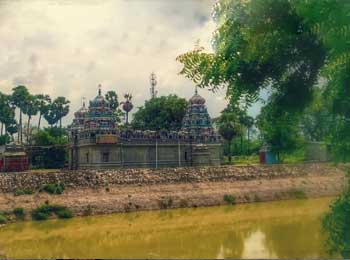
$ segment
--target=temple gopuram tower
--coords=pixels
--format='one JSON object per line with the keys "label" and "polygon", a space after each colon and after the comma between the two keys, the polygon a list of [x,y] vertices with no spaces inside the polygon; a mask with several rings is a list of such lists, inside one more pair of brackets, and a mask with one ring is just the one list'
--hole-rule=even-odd
{"label": "temple gopuram tower", "polygon": [[198,94],[197,86],[195,89],[195,93],[189,101],[186,113],[183,119],[181,131],[182,135],[186,135],[189,140],[190,144],[190,149],[191,161],[193,165],[207,165],[210,160],[214,164],[219,164],[219,162],[212,161],[214,157],[219,158],[220,155],[213,156],[218,150],[214,148],[216,144],[220,143],[220,135],[218,135],[212,125],[211,119],[208,113],[207,108],[205,104],[206,100]]}

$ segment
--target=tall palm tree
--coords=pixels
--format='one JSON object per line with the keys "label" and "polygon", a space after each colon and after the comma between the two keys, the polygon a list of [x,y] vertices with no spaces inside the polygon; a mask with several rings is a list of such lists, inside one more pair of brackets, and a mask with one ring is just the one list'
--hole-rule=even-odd
{"label": "tall palm tree", "polygon": [[30,122],[32,118],[32,116],[35,116],[38,112],[39,108],[38,107],[38,102],[35,95],[29,95],[27,100],[25,108],[24,107],[23,112],[28,116],[27,127],[27,134],[26,132],[27,138],[27,143],[29,143],[30,127]]}
{"label": "tall palm tree", "polygon": [[39,113],[38,126],[38,130],[40,130],[41,120],[42,116],[48,111],[49,105],[51,103],[51,99],[49,95],[48,95],[38,94],[40,95],[36,95],[37,102],[38,106]]}
{"label": "tall palm tree", "polygon": [[11,103],[19,109],[19,122],[18,141],[23,142],[22,127],[22,115],[23,109],[25,109],[29,94],[29,93],[26,87],[22,85],[20,85],[12,89],[11,102]]}

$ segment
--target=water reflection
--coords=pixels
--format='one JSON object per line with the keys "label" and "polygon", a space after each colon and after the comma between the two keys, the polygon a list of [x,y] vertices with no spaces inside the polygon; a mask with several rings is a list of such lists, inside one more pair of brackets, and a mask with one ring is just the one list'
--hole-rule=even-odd
{"label": "water reflection", "polygon": [[0,254],[15,258],[51,258],[56,257],[77,258],[184,258],[300,258],[305,257],[312,258],[329,257],[323,247],[323,238],[320,231],[320,217],[327,208],[330,198],[317,199],[261,203],[223,207],[200,208],[194,209],[183,209],[167,211],[142,212],[104,216],[79,218],[68,220],[55,220],[43,222],[24,222],[6,226],[0,230]]}

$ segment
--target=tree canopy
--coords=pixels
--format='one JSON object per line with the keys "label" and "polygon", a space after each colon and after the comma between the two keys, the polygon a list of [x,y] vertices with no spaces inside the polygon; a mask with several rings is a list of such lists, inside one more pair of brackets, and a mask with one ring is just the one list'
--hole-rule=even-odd
{"label": "tree canopy", "polygon": [[133,115],[132,126],[138,129],[147,130],[145,129],[156,130],[162,129],[171,130],[179,130],[181,127],[182,120],[186,112],[186,109],[188,104],[186,100],[175,95],[169,95],[167,96],[155,97],[145,102],[144,106],[139,107],[138,111]]}

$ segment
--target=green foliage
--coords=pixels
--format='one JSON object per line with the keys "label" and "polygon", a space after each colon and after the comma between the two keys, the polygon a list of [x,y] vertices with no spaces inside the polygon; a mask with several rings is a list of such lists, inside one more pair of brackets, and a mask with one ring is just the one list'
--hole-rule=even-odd
{"label": "green foliage", "polygon": [[121,122],[121,118],[123,114],[123,113],[119,107],[118,96],[115,91],[108,91],[105,95],[106,100],[110,103],[110,107],[111,107],[113,113],[113,117],[116,123],[117,122]]}
{"label": "green foliage", "polygon": [[67,132],[64,128],[52,127],[39,130],[33,137],[33,144],[37,146],[41,146],[43,148],[39,150],[33,150],[31,154],[31,161],[34,166],[44,168],[62,168],[67,160],[68,155],[65,146],[68,142]]}
{"label": "green foliage", "polygon": [[265,106],[262,110],[260,114],[257,119],[257,125],[259,129],[264,141],[269,145],[272,152],[276,153],[279,161],[282,161],[281,154],[284,153],[289,153],[294,151],[301,147],[303,143],[303,140],[300,134],[299,123],[300,117],[300,113],[282,111],[282,110],[277,108],[273,103],[269,103],[269,105]]}
{"label": "green foliage", "polygon": [[10,138],[11,139],[9,135],[7,134],[3,135],[0,135],[0,145],[4,145],[10,142]]}
{"label": "green foliage", "polygon": [[330,211],[326,213],[323,217],[322,222],[322,227],[327,236],[326,246],[329,250],[331,254],[338,253],[344,258],[350,258],[350,194],[348,190],[330,204]]}
{"label": "green foliage", "polygon": [[234,196],[232,195],[226,194],[223,196],[223,200],[227,203],[232,205],[236,203],[236,200]]}
{"label": "green foliage", "polygon": [[13,210],[13,214],[17,217],[15,218],[22,220],[25,218],[25,212],[23,208],[16,208]]}
{"label": "green foliage", "polygon": [[14,193],[15,196],[28,195],[34,194],[34,191],[30,189],[16,189]]}
{"label": "green foliage", "polygon": [[44,191],[50,194],[55,194],[57,195],[62,194],[65,188],[64,184],[60,183],[55,183],[53,184],[48,184],[43,186],[40,190],[40,191]]}
{"label": "green foliage", "polygon": [[139,107],[138,111],[133,115],[132,126],[137,129],[146,130],[146,129],[151,130],[165,129],[168,130],[179,130],[181,127],[182,120],[185,114],[187,106],[187,102],[186,100],[175,95],[170,95],[166,96],[156,97],[145,102],[144,106]]}
{"label": "green foliage", "polygon": [[0,214],[0,224],[6,224],[7,223],[7,219],[4,215]]}
{"label": "green foliage", "polygon": [[261,89],[270,88],[276,96],[276,104],[286,110],[293,111],[302,109],[310,101],[313,87],[317,80],[318,74],[324,63],[326,55],[325,49],[317,34],[312,29],[297,12],[292,1],[278,0],[252,1],[222,0],[215,7],[215,19],[217,23],[217,29],[214,35],[214,53],[204,53],[202,47],[181,55],[177,59],[183,66],[181,73],[191,79],[200,87],[206,87],[210,89],[216,89],[220,86],[227,86],[227,94],[230,99],[231,104],[243,99],[248,104],[255,101]]}
{"label": "green foliage", "polygon": [[69,112],[69,103],[71,102],[65,99],[67,98],[63,97],[57,97],[57,98],[47,105],[47,109],[45,115],[44,113],[44,117],[51,126],[51,127],[59,122],[60,124],[60,129],[62,126],[62,118],[68,114]]}
{"label": "green foliage", "polygon": [[67,208],[63,206],[59,205],[52,205],[44,204],[40,206],[32,211],[32,216],[33,220],[45,220],[49,218],[52,214],[54,214],[59,218],[69,218],[73,217],[73,213]]}

